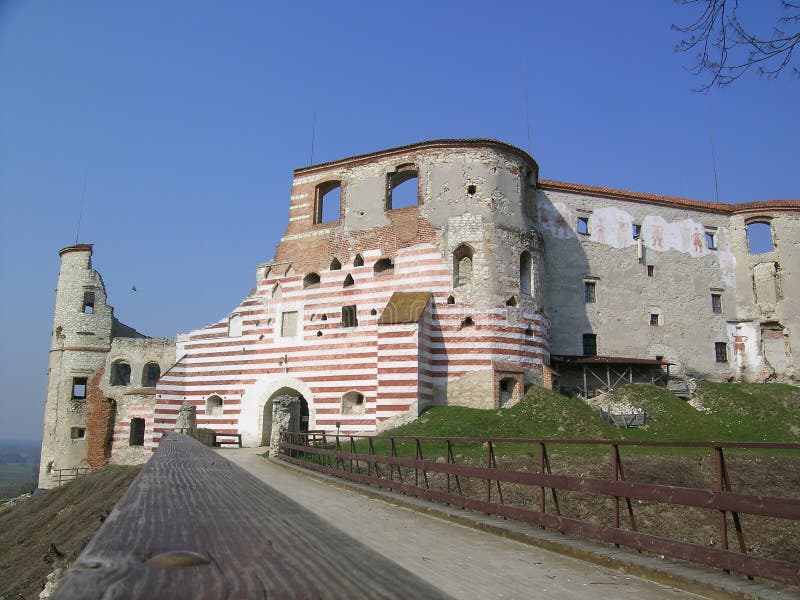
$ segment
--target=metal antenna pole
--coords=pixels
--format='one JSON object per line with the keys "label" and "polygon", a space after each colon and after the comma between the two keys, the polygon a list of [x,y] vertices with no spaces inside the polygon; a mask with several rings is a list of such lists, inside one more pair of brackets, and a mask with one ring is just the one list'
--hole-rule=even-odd
{"label": "metal antenna pole", "polygon": [[531,135],[529,113],[528,91],[527,70],[527,63],[524,70],[524,76],[525,80],[524,83],[525,105],[525,111],[526,121],[528,154],[531,155]]}
{"label": "metal antenna pole", "polygon": [[715,153],[714,140],[711,116],[710,106],[708,98],[706,94],[706,105],[707,119],[709,134],[714,181],[715,201],[719,203],[718,184],[718,177]]}
{"label": "metal antenna pole", "polygon": [[88,182],[88,166],[85,170],[83,191],[81,199],[78,222],[77,223],[75,243],[77,245],[78,243],[83,213]]}
{"label": "metal antenna pole", "polygon": [[310,165],[313,165],[314,148],[315,140],[315,131],[316,117],[316,113],[314,110],[312,121],[312,131],[311,146]]}

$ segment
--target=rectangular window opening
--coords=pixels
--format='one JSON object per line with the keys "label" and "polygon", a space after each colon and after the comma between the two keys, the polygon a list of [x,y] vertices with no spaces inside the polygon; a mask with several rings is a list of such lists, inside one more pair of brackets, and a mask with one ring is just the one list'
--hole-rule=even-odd
{"label": "rectangular window opening", "polygon": [[339,221],[341,217],[342,187],[340,181],[328,181],[318,185],[316,189],[314,223],[319,224]]}
{"label": "rectangular window opening", "polygon": [[95,292],[84,292],[84,295],[82,312],[86,314],[93,314],[94,310],[95,296]]}
{"label": "rectangular window opening", "polygon": [[596,334],[583,334],[582,338],[583,346],[583,356],[588,357],[597,356],[597,338]]}
{"label": "rectangular window opening", "polygon": [[585,303],[596,303],[596,283],[592,281],[584,281],[584,299]]}
{"label": "rectangular window opening", "polygon": [[715,356],[716,362],[721,363],[728,363],[727,348],[727,342],[715,342]]}
{"label": "rectangular window opening", "polygon": [[341,327],[353,327],[358,326],[356,305],[342,306],[342,316]]}
{"label": "rectangular window opening", "polygon": [[87,395],[87,388],[88,378],[84,377],[73,377],[72,395],[72,399],[79,400],[86,399]]}
{"label": "rectangular window opening", "polygon": [[641,234],[641,225],[633,222],[632,227],[632,237],[634,240],[638,240],[640,238]]}
{"label": "rectangular window opening", "polygon": [[650,316],[650,325],[653,326],[659,326],[660,324],[660,315],[656,313],[651,313]]}
{"label": "rectangular window opening", "polygon": [[717,294],[711,293],[711,300],[712,312],[716,314],[720,314],[723,312],[722,307],[721,294]]}
{"label": "rectangular window opening", "polygon": [[717,250],[716,241],[716,230],[706,229],[705,236],[706,244],[709,250]]}
{"label": "rectangular window opening", "polygon": [[71,439],[84,439],[86,434],[86,429],[81,427],[72,427],[70,434]]}
{"label": "rectangular window opening", "polygon": [[142,418],[132,418],[130,424],[129,446],[144,446],[145,420]]}
{"label": "rectangular window opening", "polygon": [[655,266],[653,265],[647,265],[647,276],[650,277],[654,277],[655,275]]}
{"label": "rectangular window opening", "polygon": [[589,217],[577,217],[577,225],[576,230],[578,234],[585,235],[589,235]]}

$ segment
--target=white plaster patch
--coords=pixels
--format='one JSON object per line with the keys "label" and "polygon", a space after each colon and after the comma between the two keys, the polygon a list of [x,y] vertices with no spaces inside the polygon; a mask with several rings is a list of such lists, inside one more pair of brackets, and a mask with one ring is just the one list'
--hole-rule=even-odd
{"label": "white plaster patch", "polygon": [[634,219],[632,215],[618,208],[612,206],[595,209],[589,218],[589,229],[592,241],[605,244],[618,249],[636,245],[637,241],[633,239],[632,230]]}
{"label": "white plaster patch", "polygon": [[644,220],[642,226],[642,236],[644,243],[647,247],[657,251],[666,251],[672,249],[682,253],[686,253],[695,258],[707,255],[709,251],[705,241],[705,226],[691,219],[686,219],[670,223],[660,216],[647,215]]}
{"label": "white plaster patch", "polygon": [[574,238],[575,234],[570,224],[575,222],[575,216],[572,209],[562,202],[552,202],[539,200],[538,204],[539,222],[542,229],[550,232],[552,236],[558,239],[565,239]]}

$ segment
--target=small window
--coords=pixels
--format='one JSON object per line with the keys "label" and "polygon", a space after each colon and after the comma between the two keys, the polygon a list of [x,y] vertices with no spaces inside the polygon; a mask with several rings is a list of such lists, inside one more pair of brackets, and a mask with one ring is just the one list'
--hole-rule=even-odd
{"label": "small window", "polygon": [[72,427],[70,433],[71,439],[84,439],[86,434],[86,429],[79,427]]}
{"label": "small window", "polygon": [[373,316],[377,316],[377,310],[374,308],[370,310],[370,315]]}
{"label": "small window", "polygon": [[358,325],[356,305],[342,306],[342,316],[341,327],[354,327]]}
{"label": "small window", "polygon": [[365,399],[364,395],[357,391],[350,391],[343,395],[341,405],[341,414],[345,415],[358,414],[364,414],[365,410]]}
{"label": "small window", "polygon": [[341,262],[336,258],[335,258],[331,261],[330,266],[330,270],[333,271],[337,270],[341,270]]}
{"label": "small window", "polygon": [[297,328],[298,316],[297,311],[288,311],[281,314],[281,337],[297,337]]}
{"label": "small window", "polygon": [[597,356],[597,338],[596,334],[583,334],[582,338],[583,346],[583,356],[588,357]]}
{"label": "small window", "polygon": [[282,291],[282,287],[277,282],[273,287],[271,291],[271,297],[277,299],[277,298],[281,298],[283,294]]}
{"label": "small window", "polygon": [[144,446],[145,420],[141,418],[132,418],[130,424],[129,446]]}
{"label": "small window", "polygon": [[230,315],[228,322],[228,337],[238,337],[242,336],[243,328],[243,321],[242,316],[237,313]]}
{"label": "small window", "polygon": [[205,415],[208,416],[218,416],[223,414],[223,401],[221,397],[217,395],[212,395],[206,400]]}
{"label": "small window", "polygon": [[330,181],[318,185],[316,189],[315,214],[314,224],[333,222],[339,221],[341,216],[341,181]]}
{"label": "small window", "polygon": [[654,277],[655,275],[655,266],[653,265],[647,265],[647,276],[650,277]]}
{"label": "small window", "polygon": [[81,400],[86,399],[87,395],[87,388],[88,378],[84,377],[77,377],[73,378],[72,393],[72,399],[77,400]]}
{"label": "small window", "polygon": [[706,229],[705,236],[706,244],[709,250],[717,250],[716,241],[716,229]]}
{"label": "small window", "polygon": [[632,237],[634,240],[638,240],[641,236],[641,225],[633,222],[632,227]]}
{"label": "small window", "polygon": [[764,221],[754,221],[746,225],[749,254],[760,254],[770,252],[774,250],[772,230],[770,222]]}
{"label": "small window", "polygon": [[521,294],[531,295],[532,286],[532,267],[533,261],[530,252],[526,251],[521,252],[520,259],[520,290]]}
{"label": "small window", "polygon": [[320,274],[313,272],[306,275],[303,280],[303,289],[318,288],[320,285]]}
{"label": "small window", "polygon": [[711,293],[711,302],[712,312],[718,314],[723,313],[722,306],[721,294]]}
{"label": "small window", "polygon": [[585,303],[596,303],[596,282],[592,281],[584,281],[584,299]]}
{"label": "small window", "polygon": [[343,283],[343,287],[350,287],[354,285],[354,280],[351,274],[348,274],[345,279]]}
{"label": "small window", "polygon": [[123,361],[119,361],[112,364],[110,378],[110,386],[126,386],[130,384],[130,379],[131,369],[130,365]]}
{"label": "small window", "polygon": [[474,327],[475,325],[474,320],[470,317],[466,317],[461,323],[461,328],[464,329],[462,328]]}
{"label": "small window", "polygon": [[364,261],[362,255],[360,254],[356,254],[353,261],[353,266],[356,267],[360,267],[364,265]]}
{"label": "small window", "polygon": [[455,300],[454,296],[450,295],[447,298],[446,303],[450,305],[451,305],[455,304]]}
{"label": "small window", "polygon": [[511,296],[510,298],[506,300],[506,303],[505,303],[507,307],[516,307],[517,305],[517,301],[515,297]]}
{"label": "small window", "polygon": [[394,262],[389,258],[382,258],[374,264],[374,275],[387,274],[393,272],[394,268]]}
{"label": "small window", "polygon": [[589,217],[577,217],[577,225],[576,230],[578,234],[585,235],[589,235]]}
{"label": "small window", "polygon": [[453,256],[454,287],[466,285],[472,283],[473,263],[473,252],[471,247],[465,244],[462,244],[454,251]]}
{"label": "small window", "polygon": [[84,292],[82,312],[88,314],[94,314],[95,292]]}
{"label": "small window", "polygon": [[150,362],[144,366],[142,374],[142,387],[149,388],[156,387],[157,382],[160,377],[160,367],[158,363],[154,362]]}
{"label": "small window", "polygon": [[658,326],[661,324],[660,321],[660,315],[656,313],[651,313],[650,316],[650,325],[653,326]]}
{"label": "small window", "polygon": [[715,342],[715,356],[716,362],[721,363],[728,363],[727,350],[727,342]]}
{"label": "small window", "polygon": [[419,184],[418,171],[414,165],[401,165],[394,173],[390,173],[387,178],[386,210],[390,210],[419,205]]}
{"label": "small window", "polygon": [[534,336],[533,335],[533,331],[531,327],[532,326],[528,326],[525,331],[525,335],[528,337]]}

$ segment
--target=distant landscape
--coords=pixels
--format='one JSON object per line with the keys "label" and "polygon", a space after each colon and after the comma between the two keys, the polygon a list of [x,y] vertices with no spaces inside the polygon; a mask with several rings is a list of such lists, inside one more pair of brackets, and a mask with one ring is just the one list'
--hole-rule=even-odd
{"label": "distant landscape", "polygon": [[24,493],[33,491],[37,485],[39,463],[41,447],[41,440],[0,440],[0,499],[12,498]]}

